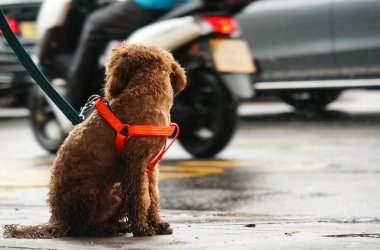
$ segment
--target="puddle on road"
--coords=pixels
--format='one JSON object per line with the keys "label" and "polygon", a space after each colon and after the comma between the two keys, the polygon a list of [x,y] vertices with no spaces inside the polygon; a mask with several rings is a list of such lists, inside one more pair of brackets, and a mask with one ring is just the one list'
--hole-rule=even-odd
{"label": "puddle on road", "polygon": [[294,169],[314,169],[325,168],[329,166],[327,162],[268,162],[253,162],[231,161],[226,160],[212,161],[199,161],[195,160],[193,161],[177,161],[177,165],[181,166],[190,167],[211,167],[230,168],[241,167],[254,168],[258,168],[262,169],[269,168]]}

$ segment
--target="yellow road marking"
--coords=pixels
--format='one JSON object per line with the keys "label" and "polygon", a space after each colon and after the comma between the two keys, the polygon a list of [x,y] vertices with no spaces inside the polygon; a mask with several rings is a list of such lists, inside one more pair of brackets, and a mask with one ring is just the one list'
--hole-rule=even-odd
{"label": "yellow road marking", "polygon": [[257,164],[253,162],[249,162],[229,161],[181,161],[177,163],[177,164],[181,166],[203,166],[222,167],[236,167],[234,166],[241,167],[249,167],[256,166]]}
{"label": "yellow road marking", "polygon": [[216,174],[222,174],[225,168],[241,167],[262,168],[269,168],[302,169],[322,168],[327,167],[327,163],[321,162],[268,162],[259,164],[254,162],[225,161],[178,161],[176,166],[166,166],[164,165],[160,167],[161,169],[160,180],[164,180],[178,178],[188,178],[197,177]]}
{"label": "yellow road marking", "polygon": [[160,166],[160,180],[176,179],[181,178],[189,178],[205,176],[209,175],[222,174],[225,167],[232,167],[236,166],[243,167],[249,167],[255,164],[251,162],[224,161],[179,161],[176,166],[170,166],[164,165]]}
{"label": "yellow road marking", "polygon": [[163,165],[161,166],[160,167],[160,180],[164,180],[176,178],[189,178],[203,176],[214,174],[220,174],[224,172],[224,170],[219,168],[201,167],[193,167],[173,166]]}

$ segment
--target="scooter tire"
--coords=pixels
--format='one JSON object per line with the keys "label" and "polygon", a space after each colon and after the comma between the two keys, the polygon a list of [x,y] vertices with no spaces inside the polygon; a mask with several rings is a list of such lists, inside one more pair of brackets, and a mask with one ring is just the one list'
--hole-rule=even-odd
{"label": "scooter tire", "polygon": [[47,151],[51,153],[56,153],[63,142],[67,136],[67,134],[61,126],[56,118],[52,109],[48,103],[45,96],[41,90],[36,89],[32,91],[30,102],[30,120],[33,133],[39,145]]}
{"label": "scooter tire", "polygon": [[182,94],[180,94],[174,106],[180,104],[183,108],[182,119],[180,119],[181,132],[178,140],[185,150],[196,157],[203,158],[209,158],[214,156],[224,149],[230,141],[235,131],[237,123],[237,104],[215,73],[204,70],[193,72],[188,72],[188,86]]}

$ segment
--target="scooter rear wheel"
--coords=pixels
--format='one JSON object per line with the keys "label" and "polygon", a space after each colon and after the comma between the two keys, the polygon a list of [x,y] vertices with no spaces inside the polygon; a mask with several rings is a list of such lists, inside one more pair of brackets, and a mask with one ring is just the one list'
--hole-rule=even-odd
{"label": "scooter rear wheel", "polygon": [[193,72],[188,72],[188,86],[183,93],[178,96],[173,108],[173,114],[174,120],[180,124],[181,128],[181,132],[179,138],[181,145],[191,154],[197,157],[212,157],[226,147],[233,135],[237,124],[237,117],[236,113],[237,105],[229,93],[224,87],[216,75],[205,70]]}
{"label": "scooter rear wheel", "polygon": [[46,150],[51,153],[56,153],[58,149],[63,142],[67,135],[64,130],[59,124],[58,120],[55,116],[51,106],[48,103],[44,95],[41,90],[35,89],[32,94],[31,97],[30,109],[31,123],[33,133],[40,146]]}

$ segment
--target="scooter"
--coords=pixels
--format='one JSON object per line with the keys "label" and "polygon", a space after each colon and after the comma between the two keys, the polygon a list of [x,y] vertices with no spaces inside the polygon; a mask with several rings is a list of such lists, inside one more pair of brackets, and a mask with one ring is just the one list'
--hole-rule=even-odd
{"label": "scooter", "polygon": [[[220,6],[220,0],[213,4],[207,4],[202,1],[194,1],[176,8],[157,21],[134,32],[124,41],[128,43],[143,43],[154,44],[172,52],[174,56],[186,70],[188,79],[188,86],[183,93],[176,98],[172,111],[172,120],[180,125],[181,129],[179,140],[186,151],[197,157],[211,157],[218,153],[226,146],[233,136],[237,123],[237,108],[240,100],[252,98],[254,94],[250,76],[255,70],[246,41],[237,38],[240,31],[237,23],[232,16],[233,10]],[[45,0],[41,8],[37,23],[39,38],[37,58],[41,69],[58,89],[64,89],[67,74],[71,60],[77,44],[81,26],[85,17],[70,0]],[[35,91],[31,99],[31,122],[34,134],[41,147],[54,154],[72,128],[71,124],[56,106],[40,91]],[[102,82],[105,59],[112,49],[120,45],[121,41],[111,41],[99,61],[99,89]]]}

